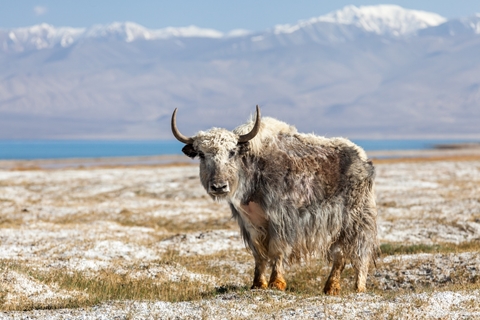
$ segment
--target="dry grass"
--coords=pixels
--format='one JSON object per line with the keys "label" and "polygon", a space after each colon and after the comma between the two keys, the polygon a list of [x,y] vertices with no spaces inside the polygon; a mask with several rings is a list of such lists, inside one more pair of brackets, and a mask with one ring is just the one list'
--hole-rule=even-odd
{"label": "dry grass", "polygon": [[[28,299],[21,299],[14,301],[6,301],[6,291],[0,291],[0,306],[2,310],[14,310],[21,311],[37,309],[51,309],[87,307],[97,305],[103,302],[121,300],[146,301],[167,301],[171,302],[190,301],[214,297],[219,294],[234,293],[240,294],[248,292],[250,276],[239,273],[235,266],[239,264],[252,263],[252,256],[247,252],[235,252],[225,251],[210,255],[190,257],[180,255],[177,251],[169,250],[164,254],[160,260],[152,262],[151,265],[160,266],[181,266],[186,268],[185,275],[175,280],[169,280],[162,277],[140,277],[131,276],[138,271],[149,267],[144,264],[134,264],[129,266],[129,271],[121,274],[115,266],[94,273],[68,270],[64,268],[56,268],[40,269],[18,261],[8,260],[0,260],[0,270],[5,273],[12,269],[40,283],[70,292],[81,292],[85,295],[65,299],[61,298],[52,299],[47,302],[33,302]],[[209,281],[192,279],[188,276],[189,272],[210,277]],[[230,264],[222,263],[226,261]]]}
{"label": "dry grass", "polygon": [[[297,308],[310,307],[314,298],[316,305],[324,305],[323,314],[333,318],[343,316],[338,311],[339,302],[347,304],[358,296],[353,291],[354,271],[348,264],[342,276],[342,291],[339,299],[324,296],[323,287],[329,272],[327,262],[316,260],[287,268],[286,278],[288,285],[285,293],[249,289],[252,280],[254,263],[251,253],[238,247],[208,251],[222,242],[241,246],[236,222],[231,219],[226,205],[215,203],[206,198],[195,174],[198,169],[183,165],[168,167],[136,167],[108,169],[89,169],[36,171],[31,175],[26,171],[13,172],[13,178],[0,180],[0,229],[6,242],[0,244],[10,251],[8,258],[0,259],[0,309],[5,310],[71,309],[102,305],[116,301],[183,301],[200,302],[221,299],[227,308],[236,309],[241,303],[257,306],[256,315],[286,314],[294,317]],[[396,303],[412,293],[467,292],[480,289],[478,271],[473,264],[479,261],[480,243],[475,225],[479,220],[478,175],[454,176],[456,167],[439,162],[452,179],[436,178],[423,159],[402,161],[406,166],[395,167],[396,160],[387,159],[378,166],[380,179],[378,194],[379,220],[380,230],[381,238],[403,229],[405,233],[415,235],[414,241],[399,241],[394,238],[382,238],[382,253],[376,268],[371,270],[367,283],[368,301],[381,301],[367,315],[371,318],[397,319],[404,311],[424,308],[428,300],[415,297],[396,308]],[[23,275],[38,287],[44,286],[54,293],[51,298],[37,299],[15,292],[10,271]],[[435,233],[441,226],[463,241],[446,241]],[[459,305],[472,310],[480,309],[478,301],[469,300]],[[200,304],[206,318],[212,317],[211,310],[204,304]],[[446,161],[471,161],[468,157]],[[479,171],[480,162],[470,169]],[[197,245],[192,253],[185,249]],[[171,172],[183,168],[177,175]],[[430,186],[437,182],[438,190]],[[137,250],[146,253],[137,256]],[[433,183],[423,186],[424,181]]]}
{"label": "dry grass", "polygon": [[19,165],[21,166],[16,166],[11,168],[10,170],[13,171],[24,171],[43,170],[40,166],[36,165]]}
{"label": "dry grass", "polygon": [[21,226],[23,223],[23,219],[20,217],[11,218],[5,217],[1,217],[0,215],[0,228],[13,228]]}
{"label": "dry grass", "polygon": [[[154,278],[132,278],[129,273],[120,274],[113,268],[101,270],[94,274],[83,272],[52,268],[48,270],[41,270],[13,261],[0,261],[0,269],[4,271],[13,270],[20,272],[43,284],[56,287],[69,292],[80,292],[84,294],[69,298],[60,298],[39,302],[33,302],[27,299],[7,302],[5,292],[0,291],[0,305],[2,310],[18,310],[77,308],[94,306],[108,301],[130,300],[135,301],[167,301],[171,302],[194,301],[213,298],[219,295],[233,294],[237,297],[250,299],[252,295],[263,298],[266,305],[262,312],[285,310],[291,307],[293,302],[281,301],[259,292],[252,293],[249,289],[252,274],[239,272],[234,266],[240,264],[254,264],[249,253],[235,254],[223,252],[213,255],[189,257],[183,256],[174,251],[168,251],[160,261],[153,262],[158,265],[181,265],[189,271],[214,277],[215,281],[207,282],[184,277],[177,281],[161,280]],[[395,290],[385,290],[384,286],[375,278],[373,270],[369,277],[368,288],[369,292],[390,302],[409,292],[428,293],[443,291],[467,291],[480,289],[480,278],[476,275],[472,277],[470,272],[464,268],[457,268],[447,276],[449,281],[436,283],[431,281],[417,281],[406,288],[399,287]],[[321,261],[313,261],[308,264],[291,268],[287,274],[287,293],[301,299],[323,296],[323,285],[329,271],[328,265]],[[390,269],[395,271],[398,276],[391,281],[401,284],[408,281],[399,271],[417,270],[423,262],[419,261],[409,265],[401,264],[396,261],[388,264],[382,264],[377,267],[380,271]],[[353,293],[354,271],[348,265],[342,276],[342,288],[341,297],[347,298]],[[429,246],[419,246],[414,249],[393,250],[392,254],[431,251]],[[446,251],[465,251],[468,245],[457,248],[447,245]],[[423,306],[424,301],[420,299],[411,302],[416,307]],[[143,267],[140,265],[131,265],[131,272]],[[398,315],[397,311],[388,310],[392,316]],[[478,308],[478,304],[472,303],[472,308]],[[226,265],[225,261],[232,263]]]}
{"label": "dry grass", "polygon": [[379,164],[409,163],[433,162],[448,161],[462,162],[465,161],[480,161],[480,155],[475,154],[473,155],[462,155],[454,156],[456,155],[448,156],[436,156],[414,157],[408,157],[376,158],[372,158],[374,165]]}
{"label": "dry grass", "polygon": [[421,243],[415,244],[384,243],[380,245],[380,248],[383,256],[405,254],[410,254],[408,255],[423,253],[449,253],[472,252],[480,252],[480,241],[470,241],[458,244],[448,243],[424,244]]}
{"label": "dry grass", "polygon": [[190,223],[184,219],[175,218],[153,217],[139,213],[135,213],[124,208],[113,220],[124,226],[131,226],[146,227],[161,231],[165,234],[172,234],[187,233],[210,230],[231,230],[236,228],[237,224],[231,217],[227,216],[220,218],[206,218],[194,223]]}
{"label": "dry grass", "polygon": [[71,292],[80,292],[85,294],[66,299],[58,298],[49,300],[45,302],[33,302],[27,299],[18,301],[13,304],[5,301],[6,294],[0,295],[2,310],[15,310],[20,311],[36,309],[48,309],[71,308],[87,307],[96,305],[106,301],[119,300],[155,301],[157,300],[175,302],[196,300],[214,296],[213,284],[205,284],[204,282],[183,278],[178,281],[160,281],[148,278],[132,278],[127,274],[118,274],[115,270],[105,269],[93,275],[78,271],[69,271],[61,269],[52,269],[47,272],[41,271],[12,262],[1,262],[2,270],[14,270],[22,273],[41,283]]}

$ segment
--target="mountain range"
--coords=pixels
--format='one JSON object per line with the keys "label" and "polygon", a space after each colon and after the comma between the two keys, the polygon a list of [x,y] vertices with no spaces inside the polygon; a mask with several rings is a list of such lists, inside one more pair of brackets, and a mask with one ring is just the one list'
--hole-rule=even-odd
{"label": "mountain range", "polygon": [[178,124],[183,133],[191,135],[200,130],[215,126],[231,128],[244,122],[254,110],[256,104],[260,105],[264,116],[272,116],[296,125],[299,130],[329,136],[340,135],[355,138],[480,138],[480,14],[448,20],[434,13],[406,9],[393,5],[356,7],[348,6],[329,14],[255,32],[239,29],[227,33],[193,26],[152,30],[130,21],[82,28],[56,27],[45,24],[22,28],[0,30],[0,139],[171,139],[169,120],[174,108],[178,108]]}

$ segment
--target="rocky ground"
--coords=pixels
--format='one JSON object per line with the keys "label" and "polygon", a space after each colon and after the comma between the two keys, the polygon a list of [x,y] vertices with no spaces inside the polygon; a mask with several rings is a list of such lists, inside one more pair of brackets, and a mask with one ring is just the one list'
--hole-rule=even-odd
{"label": "rocky ground", "polygon": [[0,319],[47,319],[236,318],[405,319],[480,319],[480,157],[473,155],[456,156],[450,154],[435,158],[376,160],[379,238],[384,252],[368,278],[368,294],[353,293],[351,268],[347,267],[343,281],[344,290],[340,297],[327,297],[320,292],[329,268],[324,262],[308,263],[291,267],[286,275],[289,286],[286,292],[248,290],[253,272],[253,260],[243,244],[226,204],[214,202],[207,197],[198,180],[198,168],[192,164],[160,165],[140,163],[107,167],[102,162],[82,167],[73,162],[46,166],[41,163],[5,162],[0,164],[0,228]]}

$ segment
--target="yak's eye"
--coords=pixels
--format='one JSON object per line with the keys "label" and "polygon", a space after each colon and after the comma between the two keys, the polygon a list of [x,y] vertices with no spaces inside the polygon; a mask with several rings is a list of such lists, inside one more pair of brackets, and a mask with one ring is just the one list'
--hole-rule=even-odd
{"label": "yak's eye", "polygon": [[235,150],[231,150],[229,153],[229,158],[231,158],[235,156],[236,152]]}
{"label": "yak's eye", "polygon": [[205,157],[204,153],[199,151],[198,154],[199,158],[201,159],[205,159]]}

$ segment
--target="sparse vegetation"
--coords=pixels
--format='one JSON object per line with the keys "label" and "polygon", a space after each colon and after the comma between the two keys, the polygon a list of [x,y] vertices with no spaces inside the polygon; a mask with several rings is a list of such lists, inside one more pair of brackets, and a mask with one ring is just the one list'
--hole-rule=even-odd
{"label": "sparse vegetation", "polygon": [[410,244],[388,243],[384,243],[380,245],[381,252],[385,256],[391,255],[406,254],[433,253],[447,253],[474,252],[480,252],[480,241],[473,241],[463,242],[459,244],[447,243],[425,244],[420,243],[418,244]]}
{"label": "sparse vegetation", "polygon": [[[357,295],[353,289],[353,269],[348,264],[342,276],[342,289],[340,297],[328,297],[323,294],[323,288],[329,269],[328,262],[316,259],[289,267],[287,274],[287,292],[250,290],[253,272],[253,258],[243,245],[226,204],[213,202],[204,196],[198,181],[196,167],[159,167],[78,169],[70,170],[0,171],[0,231],[2,238],[0,257],[0,309],[6,311],[69,309],[73,310],[114,304],[131,316],[138,312],[134,302],[154,303],[160,301],[172,303],[172,310],[182,301],[194,304],[199,316],[210,317],[218,314],[210,304],[223,308],[230,318],[246,318],[249,314],[301,316],[303,310],[317,310],[318,314],[334,318],[350,313],[365,318],[397,319],[405,313],[413,314],[428,305],[436,294],[454,292],[466,297],[457,304],[448,308],[449,312],[480,312],[477,298],[480,294],[480,241],[477,227],[480,209],[480,198],[471,196],[480,193],[480,166],[478,161],[472,164],[468,175],[454,175],[456,162],[439,162],[442,171],[435,175],[427,162],[403,162],[399,168],[394,161],[378,165],[379,225],[382,254],[371,271],[367,283],[368,295]],[[365,313],[349,308],[351,300],[368,307]]]}
{"label": "sparse vegetation", "polygon": [[7,264],[3,262],[1,270],[10,269],[18,271],[43,284],[53,286],[71,292],[78,292],[83,294],[78,294],[71,298],[59,298],[35,303],[26,299],[21,299],[13,303],[5,300],[5,293],[3,297],[3,310],[21,310],[42,309],[75,308],[91,306],[107,301],[118,300],[145,300],[154,301],[158,300],[174,302],[181,301],[190,301],[213,296],[214,292],[213,284],[208,284],[183,277],[176,281],[160,281],[149,278],[133,278],[126,274],[119,274],[114,270],[106,269],[94,274],[89,274],[79,271],[70,271],[63,269],[52,269],[48,271],[40,271],[16,264]]}

